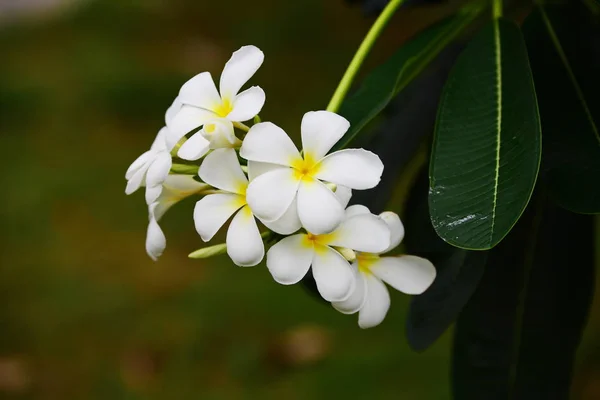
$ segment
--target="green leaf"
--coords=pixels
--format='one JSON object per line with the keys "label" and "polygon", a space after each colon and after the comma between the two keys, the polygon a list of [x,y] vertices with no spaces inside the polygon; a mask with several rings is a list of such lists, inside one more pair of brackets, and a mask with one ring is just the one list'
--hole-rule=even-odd
{"label": "green leaf", "polygon": [[489,251],[485,272],[476,291],[458,319],[455,331],[452,370],[453,399],[568,399],[576,351],[580,341],[592,300],[594,280],[594,257],[593,216],[571,213],[541,197],[531,203],[526,213],[501,244]]}
{"label": "green leaf", "polygon": [[593,23],[586,10],[579,3],[565,6],[539,6],[525,21],[523,29],[531,60],[531,65],[538,95],[543,132],[544,156],[543,166],[546,171],[551,193],[562,206],[572,211],[584,213],[600,213],[600,105],[600,62],[598,58],[600,34],[598,24]]}
{"label": "green leaf", "polygon": [[432,223],[440,237],[452,245],[467,249],[479,250],[493,248],[508,233],[520,217],[530,198],[536,181],[541,155],[541,132],[535,92],[524,41],[517,24],[501,19],[490,23],[471,41],[456,63],[445,86],[439,109],[430,166],[430,185],[429,204]]}
{"label": "green leaf", "polygon": [[458,36],[467,25],[478,15],[482,7],[476,3],[455,16],[445,19],[422,32],[404,45],[388,60],[369,74],[355,94],[350,97],[343,103],[339,113],[350,121],[351,127],[342,139],[335,145],[334,150],[345,148],[368,123],[381,112],[394,97],[402,90],[454,39]]}

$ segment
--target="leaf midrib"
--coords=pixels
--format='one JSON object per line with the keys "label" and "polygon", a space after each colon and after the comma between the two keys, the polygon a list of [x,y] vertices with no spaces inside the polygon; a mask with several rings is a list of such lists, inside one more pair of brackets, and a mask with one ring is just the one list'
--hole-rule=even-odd
{"label": "leaf midrib", "polygon": [[497,18],[494,22],[494,35],[496,63],[497,106],[497,117],[496,152],[496,158],[493,202],[491,224],[489,243],[493,243],[493,238],[496,214],[499,180],[500,160],[501,137],[502,121],[502,78],[501,49],[500,34],[499,21]]}

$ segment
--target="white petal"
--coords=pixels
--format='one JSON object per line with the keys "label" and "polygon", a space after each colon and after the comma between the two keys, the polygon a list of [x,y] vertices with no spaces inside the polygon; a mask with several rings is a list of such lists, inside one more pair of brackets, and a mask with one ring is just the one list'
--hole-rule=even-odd
{"label": "white petal", "polygon": [[149,164],[148,162],[152,160],[155,154],[155,153],[151,151],[147,151],[141,155],[131,164],[126,172],[125,177],[128,180],[132,179],[135,173],[139,171],[141,168],[145,167],[147,168]]}
{"label": "white petal", "polygon": [[333,146],[339,141],[349,128],[350,124],[346,119],[339,115],[328,111],[315,111],[306,113],[303,117],[301,125],[301,132],[303,149],[305,156],[309,155],[315,160],[319,160],[324,157]]}
{"label": "white petal", "polygon": [[359,214],[344,220],[332,236],[329,242],[330,245],[344,247],[363,252],[376,253],[385,250],[390,245],[390,231],[387,225],[377,216],[370,214]]}
{"label": "white petal", "polygon": [[351,294],[355,286],[355,277],[350,265],[343,256],[336,251],[326,246],[316,245],[312,265],[313,275],[319,292],[324,299],[331,302],[339,302],[347,299]]}
{"label": "white petal", "polygon": [[356,282],[355,287],[350,296],[346,300],[339,302],[333,302],[332,305],[335,309],[344,314],[352,314],[357,312],[361,309],[364,304],[366,300],[366,281],[362,273],[360,273],[358,269],[356,264],[353,264],[352,267]]}
{"label": "white petal", "polygon": [[147,173],[146,178],[146,186],[153,186],[160,185],[164,182],[168,175],[172,164],[172,160],[170,154],[167,152],[160,152],[150,166]]}
{"label": "white petal", "polygon": [[294,171],[290,168],[284,168],[268,172],[253,180],[248,186],[246,197],[248,203],[254,214],[262,220],[270,221],[274,221],[282,217],[294,200],[299,184],[299,180],[294,177]]}
{"label": "white petal", "polygon": [[174,117],[166,137],[167,148],[170,150],[188,133],[201,126],[208,121],[215,118],[215,114],[210,111],[195,107],[186,105],[184,105],[178,113]]}
{"label": "white petal", "polygon": [[247,168],[248,166],[248,177],[251,181],[261,175],[265,173],[273,170],[287,168],[287,167],[276,164],[266,163],[254,161],[248,161]]}
{"label": "white petal", "polygon": [[387,211],[380,214],[379,216],[388,226],[390,230],[391,234],[391,240],[390,245],[383,253],[390,251],[397,247],[402,241],[405,234],[405,230],[403,225],[398,215],[395,213]]}
{"label": "white petal", "polygon": [[233,108],[227,116],[228,119],[232,121],[246,121],[251,119],[259,113],[264,105],[266,97],[265,93],[261,87],[254,86],[237,95],[233,103]]}
{"label": "white petal", "polygon": [[312,242],[307,239],[305,234],[297,234],[283,239],[271,247],[267,254],[267,266],[275,281],[281,284],[288,285],[294,284],[298,282],[305,276],[309,269],[313,259],[314,251]]}
{"label": "white petal", "polygon": [[253,266],[258,264],[264,258],[264,245],[255,220],[248,206],[244,206],[234,217],[229,227],[226,240],[227,246],[227,253],[235,264],[239,266]]}
{"label": "white petal", "polygon": [[166,138],[168,134],[169,130],[167,127],[162,127],[159,131],[151,147],[151,150],[159,151],[163,151],[167,150]]}
{"label": "white petal", "polygon": [[230,148],[241,145],[241,141],[235,136],[234,128],[232,122],[223,118],[218,118],[205,123],[202,130],[200,132],[205,139],[209,140],[211,149],[224,148]]}
{"label": "white petal", "polygon": [[181,158],[185,160],[194,161],[199,159],[205,155],[209,151],[210,147],[210,142],[198,131],[182,144],[178,151],[177,155]]}
{"label": "white petal", "polygon": [[363,205],[353,205],[345,209],[345,217],[343,218],[347,219],[356,215],[367,214],[371,214],[370,210],[365,206]]}
{"label": "white petal", "polygon": [[178,97],[176,97],[173,102],[172,104],[167,110],[165,114],[165,123],[169,128],[171,124],[173,119],[178,112],[179,112],[183,105],[181,101],[180,101]]}
{"label": "white petal", "polygon": [[231,98],[235,96],[243,86],[256,72],[262,64],[264,60],[264,55],[262,51],[254,46],[251,45],[242,47],[234,53],[228,62],[227,62],[221,75],[219,88],[223,98]]}
{"label": "white petal", "polygon": [[369,267],[370,271],[380,279],[384,281],[396,289],[404,293],[414,295],[423,293],[433,282],[436,276],[436,269],[430,261],[420,257],[408,255],[397,257],[383,257],[373,263]]}
{"label": "white petal", "polygon": [[149,208],[149,223],[147,231],[146,242],[146,250],[148,255],[155,261],[161,256],[163,252],[166,247],[166,238],[157,221],[154,215],[154,211],[155,205],[151,205]]}
{"label": "white petal", "polygon": [[268,163],[272,163],[286,166],[290,166],[296,162],[301,162],[300,154],[290,138],[281,128],[274,124],[269,122],[264,122],[252,126],[243,141],[240,153],[241,157],[250,161],[256,161]]}
{"label": "white petal", "polygon": [[183,196],[187,196],[197,192],[208,187],[208,185],[201,183],[197,181],[190,175],[169,175],[163,184],[164,188],[172,193],[176,192],[179,197]]}
{"label": "white petal", "polygon": [[194,220],[196,229],[204,242],[208,241],[212,238],[235,211],[244,206],[244,200],[242,196],[235,194],[213,194],[205,197],[197,202],[194,211]]}
{"label": "white petal", "polygon": [[303,227],[309,232],[315,234],[321,234],[333,231],[340,223],[344,214],[344,209],[332,191],[320,181],[315,179],[311,180],[303,180],[298,190],[298,214]]}
{"label": "white petal", "polygon": [[128,180],[125,192],[127,195],[131,194],[137,190],[141,187],[145,178],[147,170],[147,167],[142,167],[135,172],[132,177]]}
{"label": "white petal", "polygon": [[161,194],[163,190],[163,186],[161,183],[160,185],[152,186],[147,186],[145,191],[145,195],[146,203],[150,205],[151,204],[155,202],[159,197]]}
{"label": "white petal", "polygon": [[178,98],[182,103],[202,108],[206,110],[213,110],[221,104],[221,98],[217,90],[211,75],[209,72],[204,72],[195,76],[189,80],[181,87]]}
{"label": "white petal", "polygon": [[297,209],[297,202],[295,198],[294,200],[288,208],[288,210],[278,219],[274,221],[260,221],[269,229],[277,233],[284,235],[289,235],[297,231],[301,228],[301,223],[298,216]]}
{"label": "white petal", "polygon": [[348,149],[335,152],[327,156],[321,161],[319,170],[315,176],[316,178],[337,184],[343,185],[353,189],[363,190],[375,187],[379,182],[384,168],[383,164],[377,155],[363,149]]}
{"label": "white petal", "polygon": [[219,189],[238,194],[244,195],[248,184],[248,181],[241,168],[234,149],[226,148],[216,149],[206,156],[199,170],[199,176],[205,182]]}
{"label": "white petal", "polygon": [[373,327],[379,325],[384,319],[390,307],[390,298],[388,290],[384,283],[371,274],[366,274],[365,277],[367,284],[367,296],[365,303],[359,312],[359,319],[358,323],[360,327],[364,329]]}
{"label": "white petal", "polygon": [[347,207],[348,204],[352,196],[352,190],[349,188],[342,185],[337,185],[335,192],[336,197],[337,197],[341,204],[343,208]]}

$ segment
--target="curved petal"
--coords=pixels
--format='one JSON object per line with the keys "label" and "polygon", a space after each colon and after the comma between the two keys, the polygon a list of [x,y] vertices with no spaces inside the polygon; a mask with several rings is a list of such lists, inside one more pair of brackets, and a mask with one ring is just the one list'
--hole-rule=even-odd
{"label": "curved petal", "polygon": [[259,113],[264,105],[266,97],[265,93],[262,88],[255,86],[246,90],[235,97],[232,110],[227,116],[228,119],[232,121],[246,121],[251,119]]}
{"label": "curved petal", "polygon": [[167,149],[170,150],[188,133],[201,126],[208,121],[215,118],[215,114],[210,111],[195,107],[184,105],[178,113],[174,117],[169,128],[166,138]]}
{"label": "curved petal", "polygon": [[159,152],[156,157],[149,167],[146,177],[146,186],[153,186],[162,185],[169,173],[171,168],[172,162],[171,155],[167,152]]}
{"label": "curved petal", "polygon": [[160,151],[166,151],[167,149],[166,138],[168,134],[169,130],[167,127],[164,127],[160,129],[151,146],[151,150]]}
{"label": "curved petal", "polygon": [[423,293],[433,282],[436,276],[436,270],[432,263],[428,260],[420,257],[408,255],[397,257],[383,257],[372,263],[369,267],[370,271],[377,277],[396,289],[404,293],[414,295]]}
{"label": "curved petal", "polygon": [[276,164],[267,163],[254,161],[248,161],[247,168],[248,166],[248,177],[250,181],[267,172],[274,170],[287,168],[287,167]]}
{"label": "curved petal", "polygon": [[379,183],[384,167],[379,157],[373,153],[363,149],[348,149],[335,152],[325,157],[321,162],[318,171],[315,175],[316,178],[337,184],[343,185],[353,189],[363,190],[375,187]]}
{"label": "curved petal", "polygon": [[179,97],[176,97],[171,105],[167,110],[165,114],[165,122],[168,128],[169,127],[170,127],[172,121],[175,116],[181,109],[183,105],[183,104],[179,99]]}
{"label": "curved petal", "polygon": [[366,285],[366,281],[362,273],[360,273],[355,262],[352,267],[356,282],[355,287],[350,296],[346,300],[339,302],[332,302],[332,306],[338,311],[344,314],[352,314],[358,312],[363,306],[366,300],[367,290]]}
{"label": "curved petal", "polygon": [[362,205],[353,205],[351,206],[346,208],[344,218],[347,219],[354,216],[363,214],[367,214],[370,215],[371,213],[369,209],[366,206]]}
{"label": "curved petal", "polygon": [[398,215],[395,213],[387,211],[380,214],[379,216],[388,226],[390,230],[391,236],[390,246],[382,252],[385,253],[392,250],[398,246],[402,241],[405,234],[405,230],[403,225]]}
{"label": "curved petal", "polygon": [[199,169],[199,176],[205,182],[219,189],[242,195],[246,194],[246,189],[248,185],[248,181],[241,168],[234,149],[226,148],[216,149],[206,156]]}
{"label": "curved petal", "polygon": [[346,208],[352,196],[352,190],[349,188],[345,186],[341,185],[337,185],[337,187],[334,193],[340,202],[342,206],[342,207]]}
{"label": "curved petal", "polygon": [[254,161],[277,164],[287,166],[291,166],[293,163],[302,161],[299,152],[288,135],[281,128],[274,124],[269,122],[263,122],[252,126],[243,141],[240,151],[241,157],[250,161]]}
{"label": "curved petal", "polygon": [[201,183],[195,180],[192,175],[169,175],[163,184],[165,190],[171,193],[176,194],[178,197],[190,195],[208,187],[208,184]]}
{"label": "curved petal", "polygon": [[230,98],[234,97],[248,80],[253,76],[263,63],[264,59],[264,55],[262,51],[255,46],[250,45],[242,47],[233,53],[231,57],[226,64],[220,78],[220,93],[223,98]]}
{"label": "curved petal", "polygon": [[262,220],[269,221],[274,221],[282,217],[294,199],[300,182],[294,177],[294,171],[290,168],[285,168],[268,172],[253,180],[248,186],[246,194],[246,198],[249,205],[255,215]]}
{"label": "curved petal", "polygon": [[154,213],[155,203],[149,207],[149,224],[148,226],[145,245],[147,254],[155,261],[161,256],[163,252],[166,247],[166,238],[157,221],[155,218]]}
{"label": "curved petal", "polygon": [[314,250],[312,242],[307,239],[305,234],[297,234],[283,239],[271,247],[267,254],[267,267],[276,282],[286,285],[294,284],[300,281],[307,273],[313,260]]}
{"label": "curved petal", "polygon": [[303,149],[305,155],[309,155],[315,160],[319,160],[325,156],[329,151],[342,137],[350,127],[350,123],[343,117],[330,111],[314,111],[304,114],[301,125],[301,133]]}
{"label": "curved petal", "polygon": [[298,215],[303,227],[309,232],[315,234],[322,234],[331,232],[339,225],[343,218],[344,210],[334,193],[321,182],[317,180],[303,180],[298,190]]}
{"label": "curved petal", "polygon": [[204,138],[206,138],[210,143],[210,149],[225,148],[231,148],[235,146],[239,146],[241,142],[235,135],[233,124],[231,121],[223,118],[219,118],[205,123],[202,130],[200,132]]}
{"label": "curved petal", "polygon": [[384,283],[371,274],[366,274],[365,279],[367,283],[367,294],[365,303],[359,312],[359,319],[358,323],[361,328],[366,329],[379,325],[385,318],[390,306],[390,298],[388,290]]}
{"label": "curved petal", "polygon": [[297,211],[297,202],[295,198],[294,200],[288,208],[286,212],[278,219],[274,221],[261,221],[267,228],[274,232],[284,235],[289,235],[297,231],[301,228],[301,223],[298,216]]}
{"label": "curved petal", "polygon": [[331,238],[328,244],[343,247],[362,252],[376,253],[384,250],[389,247],[390,241],[390,231],[387,225],[378,217],[372,214],[359,214],[344,220],[331,236]]}
{"label": "curved petal", "polygon": [[145,191],[145,195],[146,203],[149,205],[155,202],[160,196],[163,190],[163,185],[161,184],[162,185],[151,186],[147,186]]}
{"label": "curved petal", "polygon": [[179,157],[185,160],[194,161],[199,159],[205,155],[209,151],[210,147],[210,142],[199,132],[194,134],[182,144],[177,153]]}
{"label": "curved petal", "polygon": [[125,193],[128,195],[132,194],[140,188],[144,182],[145,177],[147,172],[147,166],[142,168],[138,169],[128,181],[126,186]]}
{"label": "curved petal", "polygon": [[235,211],[244,206],[244,200],[242,196],[235,194],[212,194],[203,198],[196,203],[194,211],[194,220],[196,229],[203,241],[207,242],[212,238]]}
{"label": "curved petal", "polygon": [[178,98],[181,103],[198,107],[208,110],[212,110],[221,104],[221,98],[218,92],[211,75],[209,72],[202,72],[189,80],[181,87]]}
{"label": "curved petal", "polygon": [[348,299],[355,287],[355,277],[350,265],[343,256],[336,251],[326,246],[316,245],[312,265],[312,271],[319,292],[324,299],[331,302],[340,302]]}
{"label": "curved petal", "polygon": [[262,261],[264,254],[264,245],[255,220],[248,206],[245,206],[236,214],[231,223],[227,232],[226,242],[227,246],[227,253],[235,264],[239,266],[254,266]]}
{"label": "curved petal", "polygon": [[150,160],[151,162],[155,154],[155,152],[149,150],[140,155],[129,167],[126,172],[125,177],[127,180],[131,180],[134,174],[144,167],[147,168]]}

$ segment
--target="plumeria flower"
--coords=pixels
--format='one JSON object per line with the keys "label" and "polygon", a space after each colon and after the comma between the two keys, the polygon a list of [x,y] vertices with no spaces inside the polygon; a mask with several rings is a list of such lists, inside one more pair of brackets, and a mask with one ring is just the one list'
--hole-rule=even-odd
{"label": "plumeria flower", "polygon": [[349,128],[349,122],[337,114],[325,111],[307,112],[302,119],[301,130],[303,154],[300,153],[287,134],[279,127],[271,123],[260,123],[253,126],[245,137],[239,155],[249,161],[249,167],[254,161],[259,163],[264,172],[250,183],[247,195],[248,203],[255,215],[265,221],[273,221],[279,219],[291,207],[296,207],[298,216],[304,228],[315,235],[330,232],[335,229],[344,216],[344,209],[326,182],[352,189],[368,189],[377,185],[383,171],[383,164],[377,155],[362,149],[345,149],[326,155]]}
{"label": "plumeria flower", "polygon": [[[345,300],[332,303],[333,307],[345,314],[359,313],[358,323],[361,328],[369,328],[380,324],[384,319],[390,306],[390,296],[385,283],[397,290],[407,294],[415,295],[423,293],[432,283],[436,276],[436,269],[430,261],[420,257],[409,255],[381,257],[380,253],[387,253],[399,245],[404,236],[404,228],[400,219],[397,214],[390,212],[384,212],[379,216],[389,227],[391,234],[391,243],[383,252],[361,252],[356,254],[356,260],[352,263],[356,284],[351,295]],[[357,215],[372,215],[365,206],[353,206],[352,214]]]}
{"label": "plumeria flower", "polygon": [[156,201],[149,205],[149,222],[146,239],[146,251],[151,258],[156,261],[162,254],[166,246],[166,239],[164,234],[158,223],[160,219],[166,212],[170,208],[175,204],[185,198],[194,194],[199,193],[209,188],[209,185],[203,184],[198,182],[190,175],[169,175],[162,185],[162,190]]}
{"label": "plumeria flower", "polygon": [[[264,245],[254,216],[246,201],[246,191],[248,184],[248,180],[241,168],[234,149],[217,149],[208,154],[200,166],[199,176],[206,183],[220,190],[222,192],[208,195],[197,202],[194,211],[194,218],[196,229],[205,242],[210,240],[233,214],[236,213],[228,228],[226,240],[228,254],[235,264],[239,266],[253,266],[259,263],[264,257]],[[283,219],[268,225],[270,229],[282,234],[288,234],[297,230],[293,218],[289,219],[292,223]]]}
{"label": "plumeria flower", "polygon": [[263,107],[265,100],[265,93],[260,87],[255,86],[239,93],[244,84],[251,78],[262,64],[264,59],[264,53],[255,46],[244,46],[235,52],[225,66],[220,78],[219,90],[218,91],[209,72],[200,73],[188,81],[182,86],[178,98],[183,105],[173,120],[172,128],[166,142],[173,146],[188,133],[197,128],[204,126],[202,130],[192,135],[181,147],[178,154],[182,159],[198,159],[207,153],[210,148],[215,148],[219,144],[232,144],[222,147],[232,147],[235,143],[232,123],[246,121],[255,117]]}
{"label": "plumeria flower", "polygon": [[295,284],[301,280],[312,266],[312,272],[319,292],[323,298],[329,301],[343,301],[349,297],[354,290],[356,277],[349,263],[340,252],[345,253],[352,250],[377,253],[388,248],[390,244],[390,230],[385,222],[376,216],[362,213],[354,215],[353,211],[356,206],[352,206],[347,209],[343,220],[336,230],[327,234],[316,235],[311,233],[301,233],[286,237],[273,246],[267,253],[267,266],[276,282],[286,285]]}
{"label": "plumeria flower", "polygon": [[129,195],[136,191],[142,186],[146,186],[146,191],[145,195],[147,204],[151,204],[160,196],[162,189],[162,185],[169,173],[172,163],[172,158],[166,144],[165,139],[168,131],[168,127],[163,127],[157,135],[150,149],[141,155],[131,164],[126,173],[127,184],[125,193]]}

